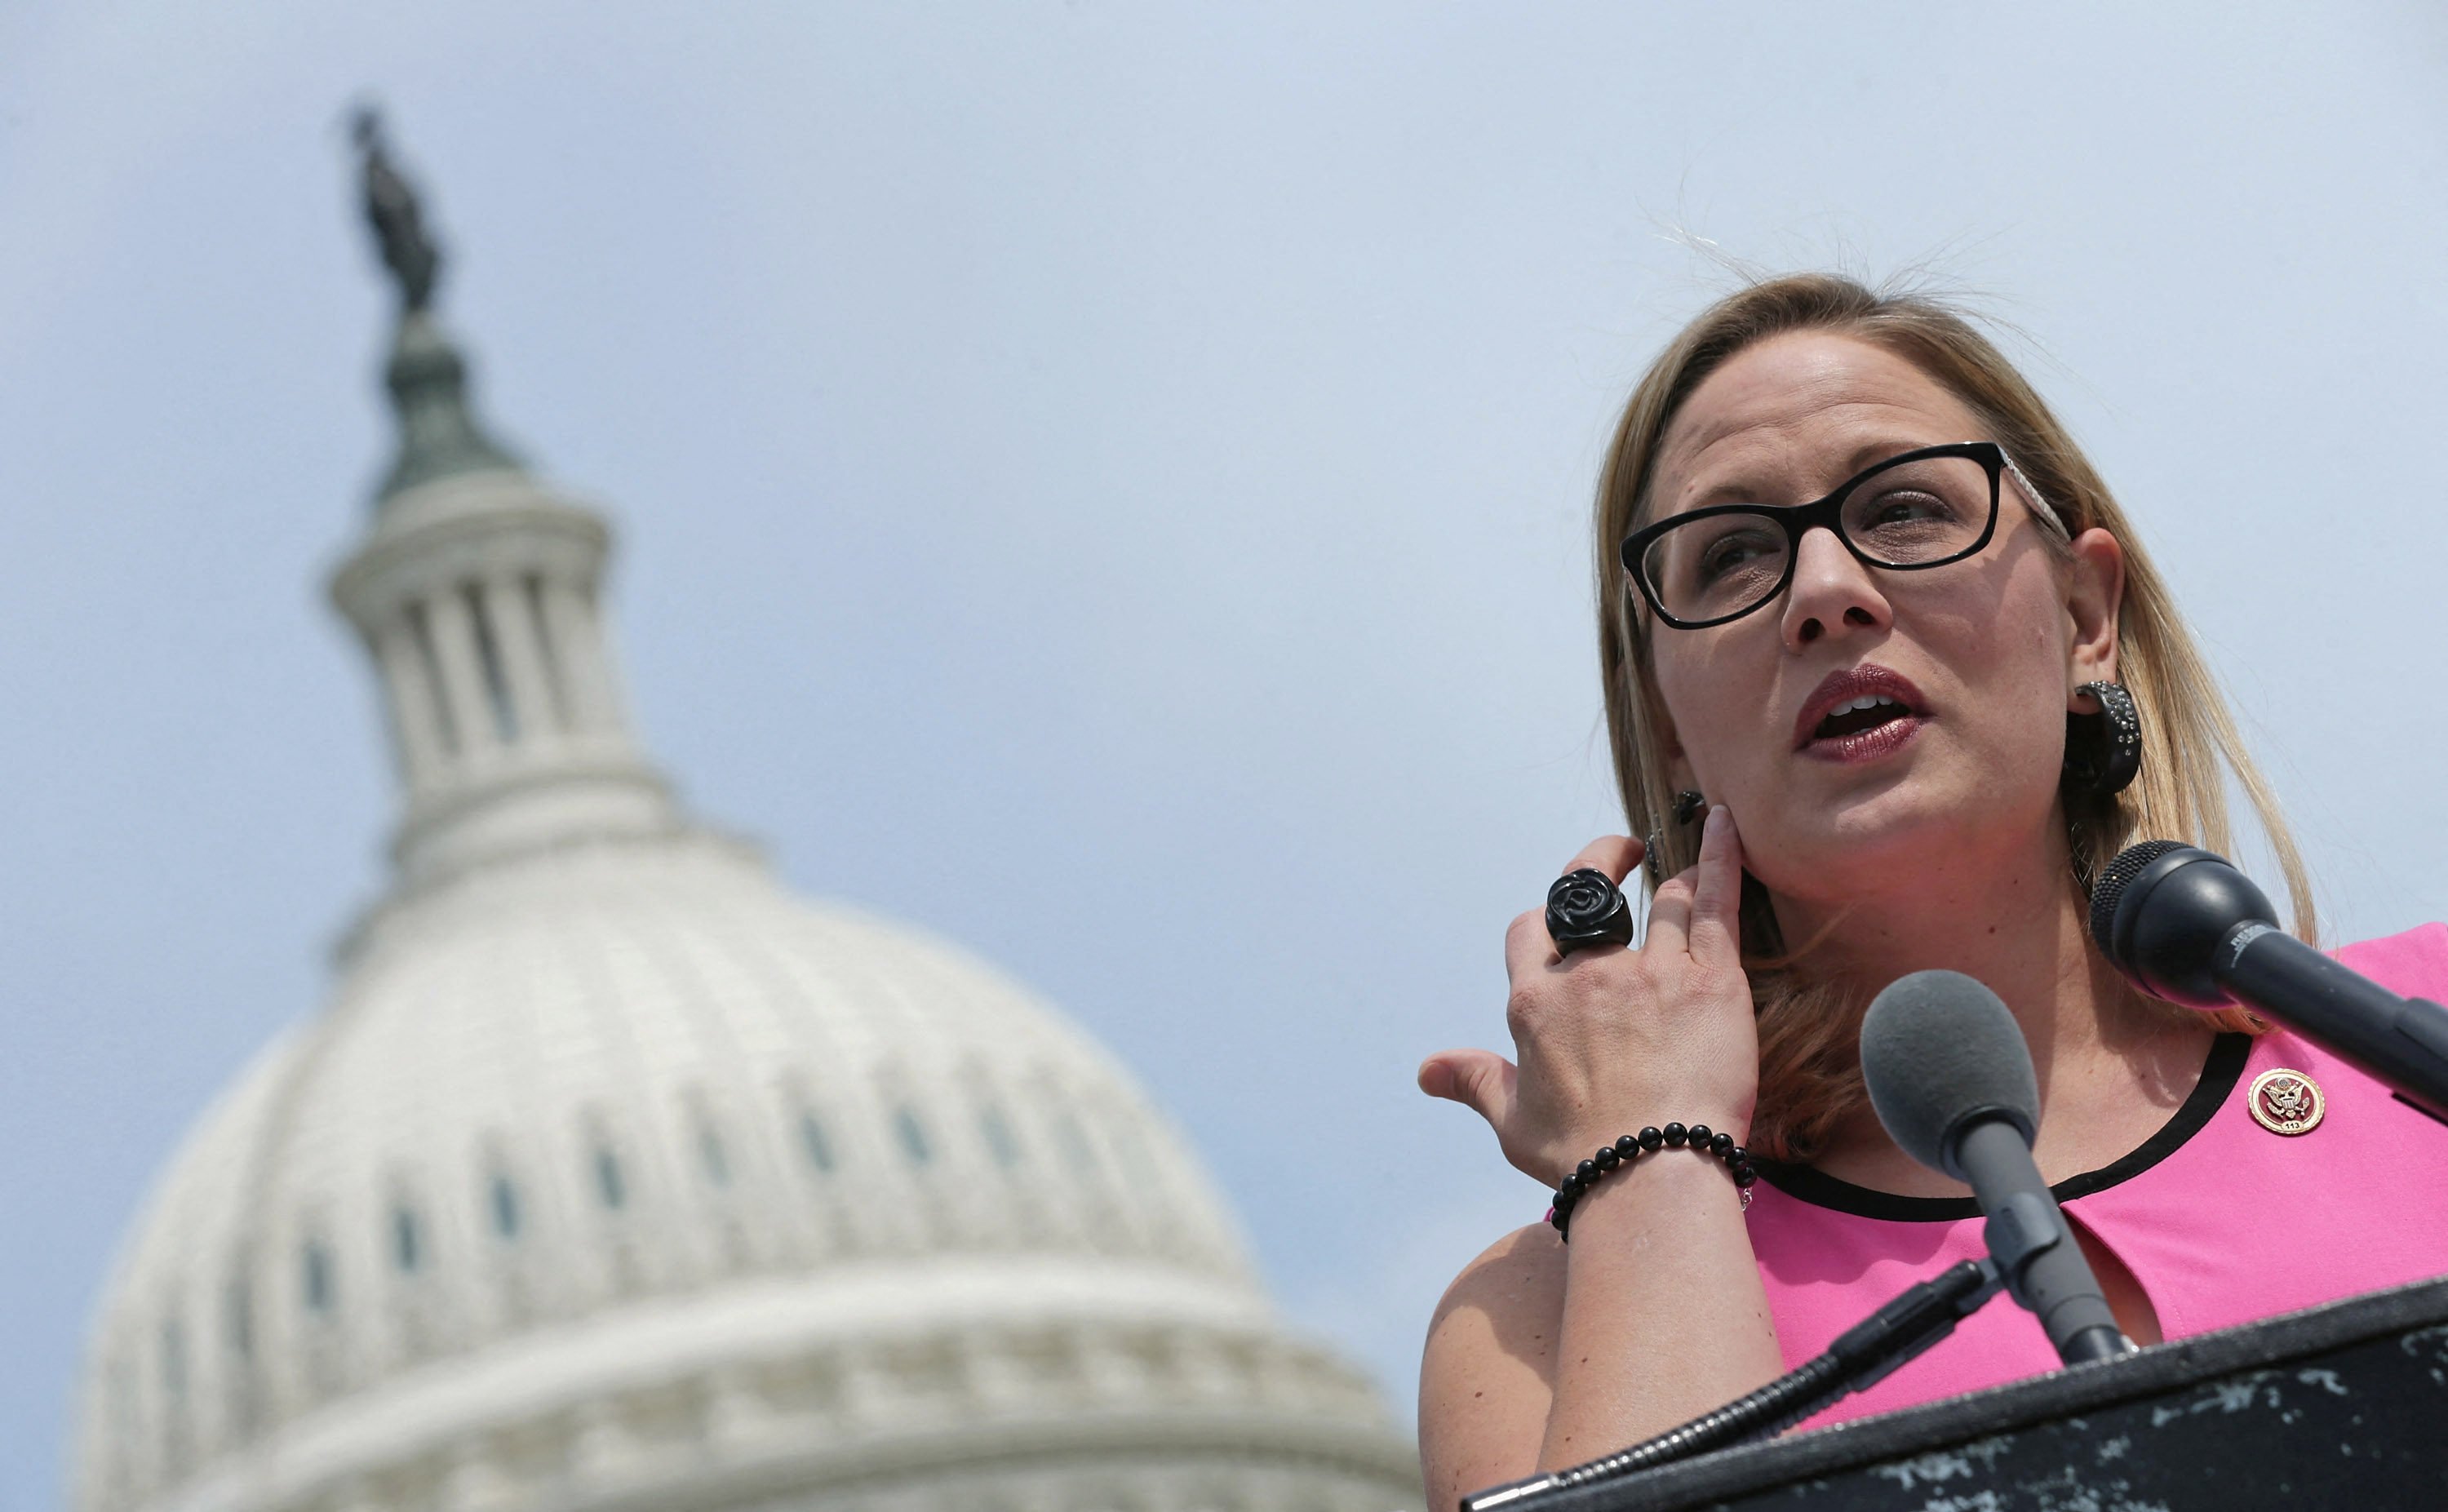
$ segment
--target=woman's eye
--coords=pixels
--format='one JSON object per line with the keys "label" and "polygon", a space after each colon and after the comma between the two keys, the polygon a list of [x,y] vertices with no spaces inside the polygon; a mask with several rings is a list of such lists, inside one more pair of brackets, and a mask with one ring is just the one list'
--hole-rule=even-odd
{"label": "woman's eye", "polygon": [[1873,526],[1952,520],[1959,514],[1954,506],[1943,496],[1922,489],[1897,488],[1881,493],[1872,500],[1863,516],[1866,524]]}
{"label": "woman's eye", "polygon": [[1697,564],[1702,581],[1712,581],[1770,554],[1776,545],[1766,533],[1756,528],[1743,528],[1726,532],[1710,541],[1700,554]]}

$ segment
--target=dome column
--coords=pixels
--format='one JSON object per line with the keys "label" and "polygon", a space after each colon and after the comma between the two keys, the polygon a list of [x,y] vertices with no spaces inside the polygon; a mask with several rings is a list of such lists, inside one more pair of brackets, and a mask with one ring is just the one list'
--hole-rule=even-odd
{"label": "dome column", "polygon": [[439,722],[438,690],[429,676],[425,653],[419,646],[416,628],[406,612],[398,612],[369,636],[389,708],[397,763],[405,785],[412,795],[428,792],[440,780],[447,756]]}
{"label": "dome column", "polygon": [[473,768],[496,756],[505,745],[517,737],[505,710],[507,699],[494,694],[479,651],[477,629],[465,593],[447,590],[435,593],[417,605],[430,630],[456,756],[462,764]]}
{"label": "dome column", "polygon": [[541,584],[537,577],[497,571],[485,579],[479,593],[499,656],[507,692],[521,737],[532,749],[556,747],[564,722],[547,668],[542,638],[540,593],[530,594],[528,585]]}

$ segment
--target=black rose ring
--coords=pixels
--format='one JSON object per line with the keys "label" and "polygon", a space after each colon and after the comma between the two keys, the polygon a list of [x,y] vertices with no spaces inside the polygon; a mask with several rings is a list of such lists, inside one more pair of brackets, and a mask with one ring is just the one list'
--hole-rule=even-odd
{"label": "black rose ring", "polygon": [[1545,917],[1546,926],[1559,956],[1568,956],[1578,949],[1602,944],[1630,945],[1635,929],[1630,903],[1612,879],[1598,870],[1583,868],[1561,876],[1549,890]]}

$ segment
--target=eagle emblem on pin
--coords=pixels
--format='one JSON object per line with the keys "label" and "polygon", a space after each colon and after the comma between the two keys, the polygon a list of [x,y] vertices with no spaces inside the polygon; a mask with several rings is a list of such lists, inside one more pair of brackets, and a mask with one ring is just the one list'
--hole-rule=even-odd
{"label": "eagle emblem on pin", "polygon": [[2256,1121],[2270,1132],[2285,1136],[2301,1136],[2320,1124],[2324,1113],[2324,1100],[2315,1081],[2300,1071],[2276,1067],[2260,1075],[2250,1084],[2247,1101],[2249,1111]]}

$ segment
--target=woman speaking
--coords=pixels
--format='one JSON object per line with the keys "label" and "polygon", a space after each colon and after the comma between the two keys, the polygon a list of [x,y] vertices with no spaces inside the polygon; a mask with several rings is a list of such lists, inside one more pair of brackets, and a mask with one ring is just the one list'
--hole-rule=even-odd
{"label": "woman speaking", "polygon": [[[2448,1272],[2448,1133],[2330,1054],[2236,1010],[2203,1016],[2140,996],[2100,957],[2084,926],[2089,876],[2129,841],[2164,837],[2228,852],[2229,785],[2249,800],[2284,869],[2299,933],[2310,938],[2309,890],[2286,829],[2166,589],[2103,482],[2036,392],[1983,335],[1938,302],[1806,275],[1759,283],[1711,307],[1672,343],[1633,392],[1602,474],[1597,515],[1601,658],[1614,766],[1637,838],[1599,838],[1565,866],[1574,896],[1515,919],[1505,940],[1514,1061],[1475,1049],[1429,1057],[1420,1085],[1485,1118],[1509,1162],[1551,1190],[1603,1150],[1551,1215],[1499,1240],[1458,1276],[1434,1313],[1422,1369],[1421,1443],[1431,1506],[1491,1484],[1598,1457],[1735,1399],[1812,1355],[1903,1288],[1984,1251],[1974,1199],[1889,1141],[1863,1092],[1855,1039],[1869,998],[1900,975],[1935,967],[1968,972],[2007,1003],[2031,1047],[2043,1101],[2035,1151],[2126,1335],[2142,1345]],[[2057,1361],[2031,1317],[1999,1303],[1879,1385],[1811,1422],[1887,1409],[2054,1368]],[[2399,993],[2448,998],[2448,930],[2437,925],[2343,950],[2343,960]],[[1617,889],[1642,870],[1654,885],[1637,948]]]}

